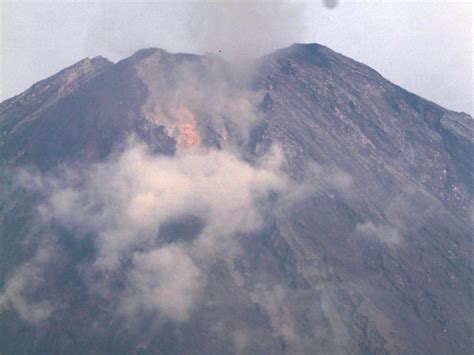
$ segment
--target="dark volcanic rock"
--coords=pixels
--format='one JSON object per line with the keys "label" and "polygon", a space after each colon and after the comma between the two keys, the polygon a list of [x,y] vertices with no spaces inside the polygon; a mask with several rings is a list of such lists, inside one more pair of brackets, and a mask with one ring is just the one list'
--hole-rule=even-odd
{"label": "dark volcanic rock", "polygon": [[[36,84],[22,94],[3,102],[0,107],[0,164],[5,170],[27,164],[48,172],[61,164],[82,165],[102,160],[121,147],[131,133],[148,143],[153,153],[171,155],[194,140],[180,142],[179,123],[183,115],[193,123],[202,145],[222,149],[230,146],[251,162],[268,151],[273,142],[281,146],[286,156],[288,172],[295,180],[311,184],[317,192],[294,204],[290,210],[273,218],[263,230],[241,242],[246,255],[234,263],[239,273],[238,283],[224,261],[216,261],[209,271],[206,295],[210,301],[201,305],[186,323],[157,323],[150,314],[132,328],[126,328],[114,314],[114,305],[88,296],[75,269],[64,269],[62,279],[75,280],[58,286],[58,293],[69,300],[69,307],[41,325],[41,329],[26,325],[10,309],[0,312],[0,353],[224,353],[233,352],[255,353],[472,354],[472,196],[474,185],[474,122],[468,114],[452,112],[392,84],[370,68],[316,44],[296,44],[260,59],[251,84],[236,80],[227,64],[212,56],[172,54],[160,49],[145,49],[115,65],[100,57],[84,60],[50,78]],[[28,253],[21,244],[39,201],[8,191],[10,175],[5,174],[0,211],[1,285]],[[235,109],[213,91],[240,97],[255,96],[257,112],[251,113],[261,118],[250,130],[248,143],[225,112]],[[164,227],[160,242],[191,241],[203,227],[201,220],[187,216]],[[69,246],[71,264],[83,262],[91,252],[86,244]],[[284,289],[271,293],[255,288],[264,283],[284,284]],[[201,101],[200,90],[218,111],[210,112]],[[184,109],[179,97],[191,98]]]}

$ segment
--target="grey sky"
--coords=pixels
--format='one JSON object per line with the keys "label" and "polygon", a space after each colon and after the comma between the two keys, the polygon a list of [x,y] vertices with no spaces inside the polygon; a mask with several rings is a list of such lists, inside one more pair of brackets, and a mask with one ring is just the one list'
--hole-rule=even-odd
{"label": "grey sky", "polygon": [[132,2],[124,3],[97,1],[93,3],[52,1],[46,2],[2,2],[0,6],[2,26],[1,46],[0,101],[21,92],[37,81],[49,76],[87,56],[102,55],[116,62],[143,47],[160,47],[172,51],[199,53],[222,51],[227,57],[262,55],[295,42],[317,42],[371,66],[387,78],[403,87],[452,110],[472,113],[472,2],[433,1],[417,2],[400,1],[394,2],[379,1],[353,2],[339,1],[339,5],[332,9],[323,6],[323,1],[309,2],[224,2]]}

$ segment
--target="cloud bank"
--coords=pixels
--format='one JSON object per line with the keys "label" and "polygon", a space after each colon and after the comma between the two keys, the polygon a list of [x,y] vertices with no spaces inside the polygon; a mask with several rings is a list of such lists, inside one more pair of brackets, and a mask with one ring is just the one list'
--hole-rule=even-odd
{"label": "cloud bank", "polygon": [[[70,230],[76,239],[91,239],[95,249],[93,262],[86,266],[89,276],[86,281],[91,291],[107,297],[118,298],[118,312],[131,317],[142,312],[154,312],[161,317],[180,322],[188,318],[206,283],[206,269],[219,258],[232,260],[240,251],[236,237],[256,232],[265,225],[265,213],[277,195],[286,193],[291,187],[291,181],[282,171],[283,155],[277,148],[254,164],[246,162],[230,152],[210,149],[168,157],[151,155],[144,144],[131,139],[125,151],[104,162],[81,169],[66,169],[58,176],[45,176],[23,171],[18,181],[28,189],[45,193],[45,201],[37,210],[44,224]],[[48,304],[36,305],[14,300],[16,295],[31,286],[28,277],[33,277],[38,282],[45,256],[41,255],[20,267],[1,294],[2,305],[12,305],[25,320],[39,321],[47,317],[52,311]],[[197,234],[188,239],[177,234],[172,241],[163,239],[161,232],[165,225],[176,223],[190,215],[203,225]],[[118,290],[113,285],[119,275],[125,278],[124,287]],[[37,314],[31,315],[33,307],[37,309]]]}

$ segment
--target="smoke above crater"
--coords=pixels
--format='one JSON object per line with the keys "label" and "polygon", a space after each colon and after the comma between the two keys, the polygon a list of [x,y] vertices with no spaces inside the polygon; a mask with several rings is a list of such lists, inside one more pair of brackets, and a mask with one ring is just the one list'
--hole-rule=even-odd
{"label": "smoke above crater", "polygon": [[242,2],[238,1],[202,2],[194,4],[192,10],[194,15],[190,25],[196,35],[200,47],[207,52],[218,52],[228,60],[235,61],[254,58],[269,53],[275,49],[287,46],[299,40],[304,30],[304,13],[308,6],[305,2],[289,1],[253,1],[247,0]]}
{"label": "smoke above crater", "polygon": [[[91,17],[87,31],[87,45],[95,49],[99,47],[114,57],[123,57],[129,55],[139,49],[158,46],[169,50],[190,53],[216,53],[231,61],[238,61],[257,58],[279,48],[287,46],[300,40],[308,24],[304,15],[312,4],[299,1],[253,1],[249,0],[239,1],[225,0],[212,2],[206,1],[179,2],[178,6],[171,2],[160,2],[160,6],[154,3],[145,3],[135,6],[125,3],[110,3],[100,4],[95,7],[95,14]],[[116,23],[115,18],[142,19],[139,26],[135,24],[124,30],[122,23]],[[97,34],[106,31],[108,36],[97,36]],[[165,31],[156,30],[164,27]]]}

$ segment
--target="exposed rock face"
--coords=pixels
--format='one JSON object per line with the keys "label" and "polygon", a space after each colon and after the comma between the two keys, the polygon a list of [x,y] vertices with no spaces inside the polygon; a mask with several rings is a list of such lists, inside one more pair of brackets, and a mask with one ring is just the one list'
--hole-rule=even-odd
{"label": "exposed rock face", "polygon": [[[468,115],[452,113],[409,93],[385,80],[373,70],[318,45],[295,45],[265,58],[257,85],[268,90],[267,108],[268,136],[285,144],[293,171],[298,173],[307,161],[313,159],[323,165],[335,165],[351,176],[355,187],[350,194],[335,196],[325,193],[302,206],[291,218],[291,234],[299,236],[297,244],[286,238],[297,259],[303,274],[314,268],[315,254],[322,265],[332,265],[322,276],[329,285],[329,297],[336,306],[344,323],[351,319],[348,334],[358,344],[350,351],[373,352],[426,352],[464,352],[470,348],[469,342],[462,344],[471,330],[468,319],[462,316],[471,296],[471,265],[470,261],[472,228],[469,219],[472,186],[473,120]],[[356,235],[354,231],[378,237],[382,245]]]}
{"label": "exposed rock face", "polygon": [[[36,166],[46,175],[62,165],[83,166],[102,161],[122,149],[130,133],[147,143],[154,155],[173,157],[199,153],[208,149],[228,151],[253,165],[268,155],[274,145],[280,146],[286,158],[285,172],[305,189],[284,211],[273,205],[259,230],[234,236],[244,253],[226,259],[218,252],[207,265],[205,289],[188,317],[176,322],[149,313],[128,323],[116,314],[113,301],[89,293],[85,286],[84,266],[94,256],[93,241],[70,239],[75,230],[56,226],[62,252],[55,275],[47,274],[37,294],[53,296],[61,306],[38,325],[28,325],[7,305],[0,312],[0,353],[63,352],[122,353],[349,353],[370,354],[401,353],[472,354],[472,245],[474,122],[468,114],[452,112],[395,86],[368,67],[316,44],[297,44],[259,59],[251,83],[237,79],[229,65],[216,57],[174,54],[158,49],[145,49],[114,65],[103,58],[85,59],[0,105],[0,164],[6,172],[21,166]],[[35,206],[43,202],[40,197],[8,187],[13,175],[5,172],[0,215],[0,275],[4,288],[18,266],[32,258],[37,219]],[[153,243],[168,245],[192,243],[206,226],[198,216],[186,215],[161,227]],[[123,274],[119,274],[114,282],[119,290]],[[0,307],[7,304],[5,293],[0,295]],[[175,265],[188,265],[187,256]]]}

